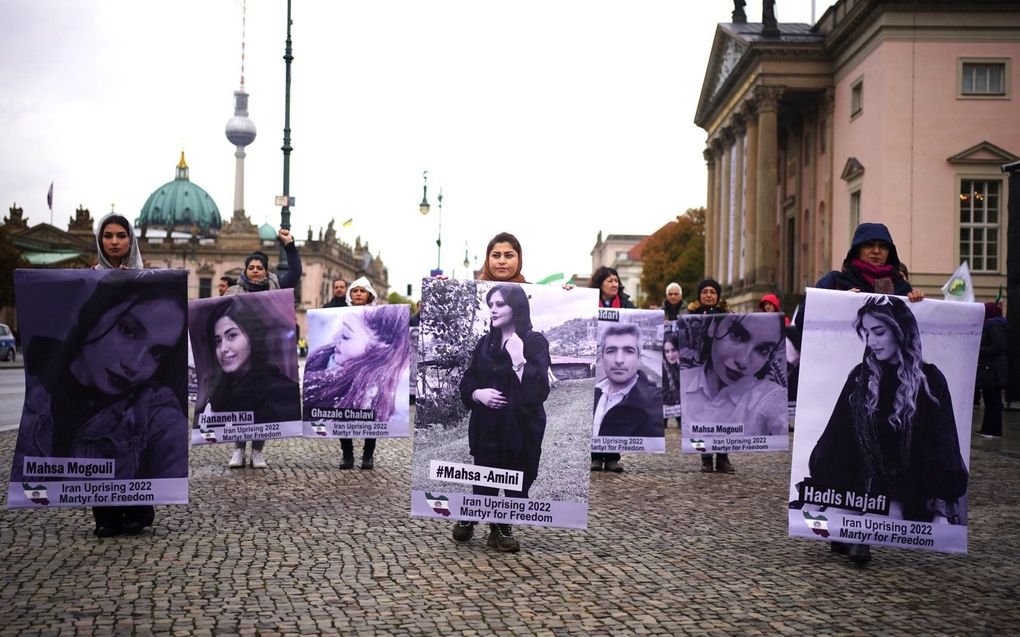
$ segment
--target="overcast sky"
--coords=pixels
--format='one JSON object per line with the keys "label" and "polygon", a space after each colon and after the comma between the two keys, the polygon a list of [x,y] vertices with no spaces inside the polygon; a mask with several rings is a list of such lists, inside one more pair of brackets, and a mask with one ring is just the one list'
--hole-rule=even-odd
{"label": "overcast sky", "polygon": [[[462,277],[465,246],[473,267],[481,259],[487,240],[498,231],[513,231],[522,241],[525,276],[534,281],[556,272],[589,274],[596,233],[648,234],[688,208],[705,205],[704,132],[692,123],[717,22],[729,20],[733,2],[560,0],[501,2],[473,0],[377,0],[370,2],[294,2],[293,23],[291,195],[297,198],[291,220],[299,240],[335,217],[337,226],[353,216],[353,227],[339,231],[351,244],[359,234],[388,265],[392,289],[402,292],[437,265],[438,188],[444,189],[442,266],[447,273]],[[240,79],[241,4],[239,0],[0,0],[0,199],[4,213],[16,201],[33,224],[50,220],[45,191],[55,182],[53,223],[63,229],[80,203],[97,218],[112,208],[134,219],[151,191],[170,180],[183,147],[193,181],[210,193],[226,222],[233,211],[234,149],[223,135]],[[247,150],[245,206],[254,223],[280,223],[274,196],[282,193],[285,0],[248,1],[245,83],[258,136]],[[811,0],[779,0],[777,12],[780,22],[810,22]],[[430,215],[419,215],[423,170],[429,170]],[[750,21],[760,21],[760,1],[747,6]],[[816,18],[831,2],[817,1]]]}

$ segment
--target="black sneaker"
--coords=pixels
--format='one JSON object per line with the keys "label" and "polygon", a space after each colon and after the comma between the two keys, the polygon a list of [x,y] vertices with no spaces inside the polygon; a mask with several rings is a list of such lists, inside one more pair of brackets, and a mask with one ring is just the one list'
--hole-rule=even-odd
{"label": "black sneaker", "polygon": [[860,565],[864,565],[871,561],[871,557],[870,546],[866,544],[850,544],[848,548],[848,553],[850,561]]}
{"label": "black sneaker", "polygon": [[472,537],[476,523],[471,521],[459,521],[453,526],[452,536],[455,541],[462,542],[469,541]]}
{"label": "black sneaker", "polygon": [[369,456],[367,457],[363,457],[360,467],[363,470],[372,470],[374,467],[374,461],[373,457]]}
{"label": "black sneaker", "polygon": [[353,469],[354,465],[354,461],[353,456],[344,456],[339,466],[339,469],[344,470],[348,470]]}
{"label": "black sneaker", "polygon": [[518,552],[520,549],[520,545],[517,539],[513,537],[511,525],[503,524],[490,524],[490,530],[487,541],[487,546],[491,548],[495,548],[501,552]]}

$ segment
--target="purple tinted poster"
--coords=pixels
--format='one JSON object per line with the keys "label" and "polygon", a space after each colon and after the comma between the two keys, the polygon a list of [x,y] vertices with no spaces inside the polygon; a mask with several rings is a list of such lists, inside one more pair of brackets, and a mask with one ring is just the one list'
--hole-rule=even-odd
{"label": "purple tinted poster", "polygon": [[807,291],[790,485],[789,534],[794,537],[955,553],[967,552],[969,458],[975,377],[984,311],[982,304],[927,300],[911,303],[903,297],[813,289]]}
{"label": "purple tinted poster", "polygon": [[204,444],[285,438],[301,435],[301,412],[298,376],[293,290],[285,289],[189,301],[189,328],[198,381],[192,444]]}
{"label": "purple tinted poster", "polygon": [[8,491],[8,508],[32,508],[188,503],[186,271],[167,270],[19,270],[15,272],[18,319],[24,345],[26,381],[25,399]]}
{"label": "purple tinted poster", "polygon": [[565,290],[558,286],[425,279],[423,283],[415,431],[412,464],[411,515],[441,519],[576,528],[587,527],[594,355],[596,330],[597,290],[589,289]]}
{"label": "purple tinted poster", "polygon": [[777,313],[753,313],[749,314],[688,315],[679,316],[679,356],[682,423],[681,452],[686,453],[724,453],[786,450],[789,446],[787,380],[783,316]]}
{"label": "purple tinted poster", "polygon": [[409,431],[410,307],[404,304],[347,307],[310,310],[307,314],[310,352],[305,363],[303,382],[304,436],[309,437],[369,438],[408,437]]}
{"label": "purple tinted poster", "polygon": [[598,334],[591,452],[603,453],[638,452],[649,453],[665,453],[662,386],[664,315],[662,310],[616,309],[599,308]]}

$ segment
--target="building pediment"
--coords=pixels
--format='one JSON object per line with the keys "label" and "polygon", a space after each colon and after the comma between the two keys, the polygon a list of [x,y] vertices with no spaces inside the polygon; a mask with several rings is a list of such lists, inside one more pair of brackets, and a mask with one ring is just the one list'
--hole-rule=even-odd
{"label": "building pediment", "polygon": [[983,141],[948,158],[948,162],[955,165],[999,165],[1019,161],[1020,157],[987,141]]}
{"label": "building pediment", "polygon": [[865,169],[862,163],[855,157],[850,157],[846,163],[841,174],[841,179],[845,181],[850,181],[863,176]]}
{"label": "building pediment", "polygon": [[703,83],[695,118],[696,122],[702,121],[707,115],[708,106],[712,103],[730,77],[749,47],[748,43],[739,40],[720,23],[717,27]]}
{"label": "building pediment", "polygon": [[58,248],[70,248],[74,250],[91,247],[95,244],[86,241],[65,231],[46,223],[40,223],[16,235],[16,243],[20,245],[46,247],[51,249]]}

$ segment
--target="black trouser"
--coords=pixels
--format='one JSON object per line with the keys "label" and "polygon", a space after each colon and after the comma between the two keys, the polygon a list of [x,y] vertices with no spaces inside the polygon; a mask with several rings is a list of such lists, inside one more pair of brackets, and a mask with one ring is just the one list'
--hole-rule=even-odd
{"label": "black trouser", "polygon": [[[724,453],[715,453],[716,463],[716,467],[721,462],[728,462],[728,454]],[[712,458],[713,454],[708,453],[702,455],[702,461],[704,465],[711,466],[712,464]]]}
{"label": "black trouser", "polygon": [[984,411],[982,425],[980,432],[987,435],[1002,435],[1002,413],[1003,409],[1002,400],[1002,387],[983,387],[981,389],[981,394],[984,405]]}
{"label": "black trouser", "polygon": [[[374,454],[374,450],[376,445],[376,439],[372,438],[365,438],[363,448],[363,458],[372,458]],[[353,458],[353,440],[344,438],[340,440],[341,444],[342,452],[343,457],[347,458],[348,457]]]}
{"label": "black trouser", "polygon": [[591,461],[599,460],[605,463],[612,461],[618,461],[621,459],[621,455],[618,453],[591,453]]}
{"label": "black trouser", "polygon": [[116,530],[120,530],[126,523],[140,523],[143,527],[152,525],[154,521],[154,507],[149,505],[138,505],[140,506],[93,507],[92,511],[97,527],[102,526]]}
{"label": "black trouser", "polygon": [[[500,488],[488,487],[477,485],[472,485],[472,493],[476,495],[486,495],[499,496]],[[514,491],[507,489],[503,489],[505,497],[518,498],[528,498],[528,492],[530,488],[530,484],[527,484],[522,491]]]}

